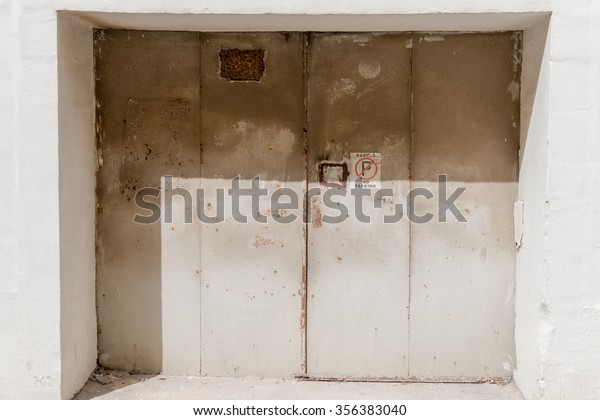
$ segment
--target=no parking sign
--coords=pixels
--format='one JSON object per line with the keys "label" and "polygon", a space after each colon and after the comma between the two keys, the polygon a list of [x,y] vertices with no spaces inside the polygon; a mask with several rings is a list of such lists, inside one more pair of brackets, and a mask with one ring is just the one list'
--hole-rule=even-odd
{"label": "no parking sign", "polygon": [[350,180],[354,188],[381,188],[381,153],[373,152],[366,152],[364,153],[350,153]]}

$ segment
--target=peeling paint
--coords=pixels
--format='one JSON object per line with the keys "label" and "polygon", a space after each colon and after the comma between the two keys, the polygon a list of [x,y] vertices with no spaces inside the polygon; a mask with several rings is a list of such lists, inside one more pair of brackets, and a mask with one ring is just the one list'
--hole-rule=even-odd
{"label": "peeling paint", "polygon": [[380,73],[381,69],[381,65],[379,61],[375,59],[364,59],[359,63],[358,70],[358,74],[365,79],[373,79],[377,77]]}
{"label": "peeling paint", "polygon": [[427,35],[423,37],[423,40],[426,42],[440,42],[445,40],[444,36],[438,35]]}
{"label": "peeling paint", "polygon": [[514,80],[509,83],[509,84],[507,88],[507,92],[511,95],[511,99],[514,101],[518,101],[520,96],[520,83]]}
{"label": "peeling paint", "polygon": [[256,124],[252,121],[248,120],[239,120],[235,124],[221,127],[219,131],[214,135],[215,143],[218,147],[232,146],[237,148],[239,156],[245,155],[249,161],[260,162],[266,159],[272,159],[272,156],[265,155],[266,152],[271,152],[279,158],[284,159],[291,155],[295,147],[297,140],[295,135],[291,129],[287,127],[283,127],[279,124],[263,125]]}
{"label": "peeling paint", "polygon": [[255,236],[252,241],[252,246],[256,248],[272,245],[274,245],[276,241],[270,237],[262,236]]}
{"label": "peeling paint", "polygon": [[347,78],[343,78],[335,81],[332,87],[329,91],[329,96],[328,101],[329,105],[333,105],[336,101],[346,96],[350,96],[355,94],[357,88],[356,83],[351,79]]}
{"label": "peeling paint", "polygon": [[322,226],[322,215],[320,207],[317,201],[313,201],[311,204],[311,221],[313,228],[318,228]]}

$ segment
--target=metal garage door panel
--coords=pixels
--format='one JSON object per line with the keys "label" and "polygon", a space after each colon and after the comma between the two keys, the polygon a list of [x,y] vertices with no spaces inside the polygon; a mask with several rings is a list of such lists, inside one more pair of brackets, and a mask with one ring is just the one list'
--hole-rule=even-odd
{"label": "metal garage door panel", "polygon": [[[136,192],[146,187],[160,188],[162,175],[190,178],[199,176],[200,145],[198,131],[199,99],[199,78],[198,33],[98,30],[95,37],[97,117],[99,167],[97,177],[97,290],[99,359],[103,366],[122,370],[161,371],[161,224],[141,224],[131,221],[137,213],[142,213],[135,203]],[[159,202],[156,198],[145,197],[149,201]]]}
{"label": "metal garage door panel", "polygon": [[394,194],[381,202],[383,208],[374,209],[374,196],[364,198],[364,211],[372,216],[371,224],[360,223],[354,216],[353,196],[339,200],[349,207],[350,217],[342,224],[325,224],[321,216],[338,214],[325,208],[318,196],[309,205],[312,221],[308,226],[308,244],[307,371],[310,376],[331,377],[401,377],[407,374],[408,319],[409,227],[405,218],[399,223],[383,225],[383,214],[392,214],[393,204],[402,203],[409,187],[410,109],[410,36],[405,34],[316,34],[310,36],[308,81],[309,187],[318,188],[318,164],[323,161],[342,162],[353,152],[376,152],[382,155],[381,172],[382,188],[392,188]]}
{"label": "metal garage door panel", "polygon": [[[231,188],[231,179],[240,175],[242,188],[249,188],[252,178],[260,176],[260,186],[271,190],[282,187],[291,188],[302,198],[305,186],[304,130],[303,35],[296,33],[265,33],[260,34],[202,34],[201,39],[201,130],[202,148],[201,185],[206,191],[206,207],[208,214],[215,214],[217,188]],[[202,373],[206,375],[241,376],[285,376],[303,373],[302,354],[302,284],[305,242],[301,217],[291,224],[276,223],[268,212],[268,198],[261,197],[261,212],[268,217],[268,223],[262,224],[249,219],[247,225],[233,220],[230,209],[226,208],[224,224],[202,224],[201,231],[201,348]],[[227,71],[220,73],[220,50],[264,50],[264,71],[254,67],[258,63],[241,54]],[[241,198],[241,213],[251,218],[250,197]],[[242,78],[257,78],[261,80],[227,80],[238,76]]]}
{"label": "metal garage door panel", "polygon": [[448,35],[415,34],[413,48],[414,133],[412,160],[412,188],[425,187],[437,193],[437,174],[448,174],[448,196],[457,188],[465,186],[466,190],[455,202],[466,218],[466,223],[458,222],[449,212],[446,224],[438,222],[437,200],[418,199],[414,211],[420,215],[428,211],[437,216],[430,223],[412,225],[411,264],[411,305],[410,372],[411,376],[486,377],[510,375],[514,361],[514,283],[515,259],[512,210],[516,195],[519,111],[519,78],[520,38],[510,33]]}

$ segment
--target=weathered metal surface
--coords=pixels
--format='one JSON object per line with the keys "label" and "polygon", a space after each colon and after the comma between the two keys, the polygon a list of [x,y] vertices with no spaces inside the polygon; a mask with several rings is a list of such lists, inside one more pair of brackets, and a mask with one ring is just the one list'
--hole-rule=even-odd
{"label": "weathered metal surface", "polygon": [[422,214],[429,211],[437,216],[430,223],[413,225],[411,235],[411,301],[410,376],[482,377],[509,376],[516,362],[514,358],[514,301],[515,249],[513,241],[513,204],[516,198],[519,109],[519,80],[520,42],[517,35],[510,33],[489,34],[415,34],[413,42],[414,138],[412,150],[412,186],[437,190],[437,174],[448,174],[448,196],[458,187],[467,187],[457,201],[457,206],[469,222],[460,224],[449,212],[446,223],[438,223],[437,200],[417,199],[416,214]]}
{"label": "weathered metal surface", "polygon": [[260,81],[263,76],[265,68],[264,60],[265,56],[265,51],[261,49],[248,49],[244,50],[238,49],[223,49],[219,51],[220,65],[220,77],[235,81]]}
{"label": "weathered metal surface", "polygon": [[318,182],[320,186],[333,188],[346,189],[349,175],[348,163],[319,162],[318,167]]}
{"label": "weathered metal surface", "polygon": [[[514,257],[512,213],[517,175],[520,39],[513,34],[201,34],[110,30],[96,34],[99,162],[97,244],[99,341],[100,361],[107,367],[131,370],[228,376],[276,376],[307,375],[317,378],[383,379],[424,378],[474,380],[510,375],[514,361],[513,325]],[[250,197],[242,198],[240,209],[248,218],[247,224],[232,219],[230,196],[225,201],[225,222],[217,224],[161,224],[141,225],[133,223],[135,193],[140,187],[159,186],[162,175],[178,176],[177,184],[204,188],[206,213],[214,215],[219,202],[216,188],[230,189],[233,178],[240,177],[240,188],[250,188],[252,178],[260,176],[260,186],[272,192],[285,186],[302,198],[306,188],[346,188],[347,197],[335,199],[349,208],[349,218],[338,225],[325,221],[338,212],[323,205],[322,196],[313,196],[303,209],[309,223],[303,227],[301,210],[293,224],[277,223],[269,209],[270,196],[260,197],[260,214],[253,214]],[[456,203],[469,222],[439,221],[437,174],[448,175],[447,196],[458,187],[468,188]],[[387,224],[382,221],[404,203],[410,188],[425,187],[437,195],[433,200],[419,199],[399,222]],[[357,178],[365,189],[375,185],[370,196],[362,198],[364,213],[372,218],[370,224],[358,220],[354,197],[349,194]],[[431,211],[435,218],[426,224],[410,223],[406,215],[411,209],[418,215]],[[391,188],[394,194],[374,200],[375,191]],[[253,216],[267,216],[267,224],[254,220]]]}
{"label": "weathered metal surface", "polygon": [[164,175],[199,177],[200,144],[198,132],[199,80],[198,34],[187,33],[102,30],[96,32],[95,42],[98,150],[97,196],[98,200],[97,229],[97,300],[99,360],[104,366],[117,369],[160,372],[162,360],[161,281],[161,224],[136,224],[132,220],[137,210],[134,200],[135,192],[142,187],[160,187],[160,178]]}
{"label": "weathered metal surface", "polygon": [[[202,148],[201,185],[206,191],[206,205],[216,207],[215,188],[231,188],[231,179],[239,176],[241,188],[249,188],[252,178],[260,175],[260,186],[272,191],[277,188],[291,188],[301,197],[305,186],[305,170],[303,150],[304,107],[302,34],[203,34],[201,40],[201,124]],[[241,199],[241,213],[249,217],[248,223],[235,222],[227,210],[225,223],[201,226],[202,295],[201,299],[202,373],[206,375],[233,376],[288,376],[302,373],[302,273],[304,260],[302,222],[301,216],[292,224],[276,223],[269,213],[265,224],[253,221],[250,201],[249,197]],[[265,70],[260,82],[229,81],[219,76],[219,52],[225,49],[265,50]],[[261,213],[267,210],[268,197],[260,197]]]}
{"label": "weathered metal surface", "polygon": [[325,224],[322,219],[326,214],[337,215],[335,211],[324,207],[319,196],[309,203],[311,222],[308,226],[308,285],[307,374],[314,377],[377,377],[394,378],[406,376],[408,364],[408,308],[409,230],[407,220],[391,225],[383,225],[383,217],[395,203],[400,203],[408,191],[410,144],[410,54],[408,34],[315,34],[310,36],[309,55],[308,118],[309,187],[319,188],[318,169],[322,161],[339,162],[349,159],[351,152],[381,152],[383,157],[382,187],[394,189],[393,196],[386,197],[387,204],[378,209],[373,206],[374,196],[363,198],[366,213],[373,217],[370,224],[360,223],[354,216],[354,198],[349,195],[338,200],[348,206],[350,217],[341,224]]}

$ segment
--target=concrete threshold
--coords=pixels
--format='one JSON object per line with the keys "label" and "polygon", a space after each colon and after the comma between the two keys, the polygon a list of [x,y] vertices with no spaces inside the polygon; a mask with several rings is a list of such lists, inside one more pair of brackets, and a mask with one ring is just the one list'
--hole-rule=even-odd
{"label": "concrete threshold", "polygon": [[427,399],[450,400],[456,399],[475,400],[500,400],[523,399],[522,395],[514,383],[497,384],[485,383],[425,383],[312,381],[293,379],[261,378],[235,378],[129,374],[124,372],[108,371],[101,375],[95,375],[74,398],[80,400],[94,399],[113,400],[143,399],[148,400],[295,400],[410,400]]}

